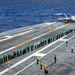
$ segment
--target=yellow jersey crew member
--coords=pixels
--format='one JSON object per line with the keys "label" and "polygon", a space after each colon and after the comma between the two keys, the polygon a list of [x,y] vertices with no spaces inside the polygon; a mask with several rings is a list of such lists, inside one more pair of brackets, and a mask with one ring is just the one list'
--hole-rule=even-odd
{"label": "yellow jersey crew member", "polygon": [[40,63],[40,69],[42,69],[43,62],[41,60]]}
{"label": "yellow jersey crew member", "polygon": [[8,64],[8,68],[10,68],[11,61],[9,59],[7,62]]}
{"label": "yellow jersey crew member", "polygon": [[37,63],[38,65],[39,63],[39,57],[38,56],[36,57]]}
{"label": "yellow jersey crew member", "polygon": [[48,71],[49,71],[48,67],[45,68],[46,72],[46,75],[48,75]]}
{"label": "yellow jersey crew member", "polygon": [[44,65],[43,69],[44,67],[44,73],[46,73],[46,67],[48,66]]}

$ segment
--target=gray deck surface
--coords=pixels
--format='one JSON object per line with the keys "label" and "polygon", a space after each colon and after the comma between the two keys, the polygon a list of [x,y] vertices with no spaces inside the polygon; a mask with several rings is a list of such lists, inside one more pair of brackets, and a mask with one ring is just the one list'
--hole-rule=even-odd
{"label": "gray deck surface", "polygon": [[[38,66],[36,63],[36,56],[38,56],[40,57],[43,62],[43,65],[47,65],[49,68],[49,75],[75,75],[75,32],[72,33],[66,36],[61,39],[61,38],[52,42],[53,43],[47,44],[46,45],[32,51],[30,51],[27,53],[11,60],[11,65],[9,69],[7,63],[1,64],[0,67],[0,71],[1,75],[45,75],[43,68],[41,71],[39,64]],[[14,51],[21,50],[26,47],[36,43],[37,42],[38,42],[44,39],[48,39],[49,37],[56,36],[56,35],[72,28],[75,28],[75,24],[74,23],[68,24],[70,25],[65,26],[64,25],[63,23],[54,23],[53,25],[49,25],[48,23],[48,25],[44,27],[43,25],[39,25],[38,27],[34,26],[36,27],[32,26],[35,27],[31,29],[28,28],[32,28],[31,27],[20,29],[18,32],[17,30],[11,31],[8,33],[1,34],[0,40],[7,39],[7,40],[0,42],[0,57],[7,54],[12,53]],[[60,27],[60,26],[64,26],[64,27],[61,28],[53,32],[46,35],[40,37],[33,40],[33,37],[34,38],[39,36],[53,29]],[[27,58],[29,59],[25,60],[20,64],[15,66],[16,67],[11,68],[11,67],[24,59],[25,59]],[[32,39],[32,41],[29,42],[18,47],[17,45],[27,41],[28,40],[29,40]],[[57,57],[57,63],[54,63],[54,55],[58,56]],[[65,46],[65,40],[69,40],[68,47]],[[14,48],[9,51],[3,52],[3,51],[13,47],[15,47],[16,45],[16,48]],[[30,30],[31,30],[31,31],[22,35],[20,35],[16,36],[15,35],[29,31]],[[74,48],[74,53],[71,53],[71,49],[72,45]],[[8,69],[8,71],[4,72],[2,71],[6,71],[4,70]],[[40,54],[43,56],[40,56],[38,55]],[[7,38],[12,37],[13,37],[9,39]],[[38,53],[37,55],[37,51],[39,51]],[[22,70],[21,72],[18,71]],[[15,73],[19,72],[18,74]],[[35,53],[34,55],[32,54]],[[15,37],[14,37],[12,36],[15,36]],[[4,53],[1,53],[2,52]]]}

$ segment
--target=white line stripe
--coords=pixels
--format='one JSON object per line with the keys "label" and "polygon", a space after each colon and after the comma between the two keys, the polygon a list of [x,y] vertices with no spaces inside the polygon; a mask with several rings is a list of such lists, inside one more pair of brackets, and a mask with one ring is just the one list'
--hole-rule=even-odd
{"label": "white line stripe", "polygon": [[68,39],[60,39],[60,41],[68,41]]}
{"label": "white line stripe", "polygon": [[[14,46],[12,49],[12,47],[1,52],[0,53],[1,54],[5,52],[9,51],[17,47]],[[41,35],[34,38],[31,39],[34,40],[43,36],[47,34],[45,33]],[[63,26],[59,27],[62,28],[62,27]]]}
{"label": "white line stripe", "polygon": [[59,29],[64,27],[66,26],[61,26],[57,28],[55,29]]}
{"label": "white line stripe", "polygon": [[50,23],[46,22],[48,23],[44,23],[41,27],[44,27],[49,26],[56,23],[57,22]]}
{"label": "white line stripe", "polygon": [[[15,46],[13,47],[12,47],[1,52],[0,53],[1,54],[11,50],[17,47]],[[34,38],[31,39],[34,40],[41,37],[45,35],[46,34],[43,34]]]}
{"label": "white line stripe", "polygon": [[[49,24],[47,22],[45,23],[43,23],[35,25],[32,27],[31,28],[41,27],[42,25],[47,24]],[[50,24],[51,25],[57,23],[55,22],[51,22],[53,23],[49,22]]]}
{"label": "white line stripe", "polygon": [[8,40],[8,38],[6,39],[0,40],[0,42],[4,42],[2,41]]}
{"label": "white line stripe", "polygon": [[34,30],[29,30],[31,31],[22,32],[24,33],[17,34],[8,38],[1,40],[0,41],[0,42],[4,42],[3,41],[11,39],[15,37],[20,36],[24,34],[30,33],[30,32]]}
{"label": "white line stripe", "polygon": [[[33,31],[33,30],[28,31],[30,30],[27,31],[19,34],[18,34],[14,36],[12,36],[6,39],[0,40],[0,42],[1,42],[14,38],[14,37],[22,35],[30,32]],[[40,25],[39,26],[35,26],[27,29],[31,29],[32,29],[36,27],[40,27]],[[57,22],[52,22],[54,23],[50,23],[51,26],[53,24]],[[47,26],[46,24],[45,26]]]}
{"label": "white line stripe", "polygon": [[[14,75],[18,75],[18,74],[26,69],[35,63],[37,61],[35,61],[33,62],[21,70],[14,74]],[[65,43],[63,41],[63,43],[59,45],[47,53],[42,57],[40,58],[42,58],[48,54],[52,52]]]}
{"label": "white line stripe", "polygon": [[32,56],[37,56],[42,57],[46,55],[43,53],[37,53]]}
{"label": "white line stripe", "polygon": [[33,40],[34,40],[43,36],[46,35],[45,33],[32,39]]}
{"label": "white line stripe", "polygon": [[[15,75],[17,75],[21,72],[29,67],[35,63],[37,61],[35,61],[33,62],[21,70],[14,74]],[[65,43],[64,41],[63,43],[62,43],[53,49],[47,53],[42,57],[40,58],[42,58],[48,54],[52,52]],[[75,35],[70,38],[67,40],[71,40],[74,36],[75,38]]]}
{"label": "white line stripe", "polygon": [[1,54],[2,54],[15,48],[17,47],[12,47],[8,49],[1,52],[0,53]]}
{"label": "white line stripe", "polygon": [[[34,53],[27,57],[23,59],[19,62],[18,62],[10,67],[10,69],[7,68],[1,72],[0,73],[3,74],[5,73],[11,69],[22,63],[30,58],[35,55],[35,54],[40,52],[44,50],[54,44],[59,41],[59,39],[50,44],[46,46],[40,50]],[[65,36],[61,38],[67,37]]]}
{"label": "white line stripe", "polygon": [[[47,34],[46,33],[44,34],[43,34],[32,39],[34,40],[43,36]],[[57,30],[61,28],[65,27],[66,26],[61,26],[57,28],[55,29]]]}
{"label": "white line stripe", "polygon": [[14,37],[19,36],[24,34],[29,33],[34,30],[35,29],[28,31],[18,34],[12,37]]}
{"label": "white line stripe", "polygon": [[15,74],[13,75],[17,75],[21,72],[26,69],[32,65],[36,62],[36,60],[30,64],[21,70],[19,71]]}
{"label": "white line stripe", "polygon": [[13,37],[11,35],[7,35],[3,37],[9,38]]}
{"label": "white line stripe", "polygon": [[[21,72],[29,67],[35,63],[37,61],[35,61],[33,62],[21,70],[14,74],[15,75],[17,75]],[[47,53],[42,57],[40,58],[42,58],[56,49],[62,45],[63,43],[59,45]]]}

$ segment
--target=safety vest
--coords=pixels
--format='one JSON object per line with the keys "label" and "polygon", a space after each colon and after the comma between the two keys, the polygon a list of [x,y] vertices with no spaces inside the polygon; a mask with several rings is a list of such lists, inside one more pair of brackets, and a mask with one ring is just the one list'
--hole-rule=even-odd
{"label": "safety vest", "polygon": [[36,57],[36,60],[39,60],[39,57]]}
{"label": "safety vest", "polygon": [[41,60],[40,63],[41,66],[43,64]]}
{"label": "safety vest", "polygon": [[48,66],[44,65],[44,70],[46,70],[46,67]]}
{"label": "safety vest", "polygon": [[46,71],[48,71],[48,67],[46,67]]}
{"label": "safety vest", "polygon": [[9,59],[7,62],[9,65],[11,63]]}

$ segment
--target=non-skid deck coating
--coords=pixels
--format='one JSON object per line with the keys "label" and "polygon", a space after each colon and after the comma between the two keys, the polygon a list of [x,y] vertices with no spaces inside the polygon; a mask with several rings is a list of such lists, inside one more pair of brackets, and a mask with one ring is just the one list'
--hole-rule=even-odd
{"label": "non-skid deck coating", "polygon": [[[56,40],[53,42],[44,46],[34,50],[35,51],[29,51],[31,52],[27,53],[26,54],[11,60],[11,64],[10,68],[7,67],[7,63],[2,64],[0,67],[0,74],[3,75],[45,75],[43,70],[44,69],[40,70],[40,66],[36,64],[36,56],[39,56],[43,62],[43,66],[44,65],[46,64],[49,68],[49,75],[74,75],[75,73],[75,66],[74,68],[75,62],[75,32],[72,33],[57,40]],[[17,34],[17,33],[15,33],[17,36],[16,36],[10,39],[6,39],[5,41],[0,42],[1,45],[0,46],[1,50],[0,48],[0,56],[10,53],[12,53],[14,51],[20,50],[24,48],[25,47],[40,41],[44,39],[47,39],[49,37],[54,36],[61,32],[68,30],[71,28],[75,28],[74,27],[75,24],[69,24],[65,25],[61,23],[55,23],[51,25],[47,24],[49,25],[35,27],[29,30],[30,32],[25,31],[28,32],[26,33],[23,34],[20,31],[19,33],[18,31],[18,36]],[[53,58],[56,53],[57,57],[57,62],[55,65]],[[65,41],[68,40],[69,40],[68,47],[65,46]],[[72,45],[74,48],[74,53],[71,53],[71,49]],[[4,36],[8,36],[5,38],[10,38],[7,34],[5,35],[4,33]],[[30,41],[26,43],[26,41],[29,41],[27,40],[32,40]],[[9,36],[13,34],[12,32],[10,35],[9,33]],[[21,34],[22,34],[23,35],[19,35]],[[3,40],[2,38],[1,40]]]}

